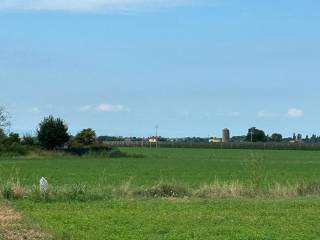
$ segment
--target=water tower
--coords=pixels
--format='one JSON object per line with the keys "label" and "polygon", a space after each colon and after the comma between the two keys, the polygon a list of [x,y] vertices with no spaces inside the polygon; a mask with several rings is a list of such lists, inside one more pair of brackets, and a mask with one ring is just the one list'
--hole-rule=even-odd
{"label": "water tower", "polygon": [[230,133],[229,129],[225,128],[222,130],[222,142],[225,143],[229,142],[230,140]]}

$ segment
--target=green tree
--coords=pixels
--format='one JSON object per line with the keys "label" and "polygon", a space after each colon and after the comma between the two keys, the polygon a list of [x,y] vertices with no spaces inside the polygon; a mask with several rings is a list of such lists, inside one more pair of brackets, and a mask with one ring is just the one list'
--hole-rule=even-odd
{"label": "green tree", "polygon": [[93,144],[96,140],[96,135],[95,131],[90,128],[86,129],[84,129],[75,136],[75,141],[82,144],[87,145]]}
{"label": "green tree", "polygon": [[19,144],[20,142],[20,137],[18,133],[10,133],[8,137],[4,139],[6,140],[3,141],[3,143],[11,145],[12,144]]}
{"label": "green tree", "polygon": [[272,134],[271,139],[271,141],[276,142],[281,142],[283,138],[281,134],[277,133],[273,133],[275,134]]}
{"label": "green tree", "polygon": [[4,131],[4,130],[0,128],[0,143],[2,143],[7,137],[7,136]]}
{"label": "green tree", "polygon": [[35,145],[35,139],[31,134],[27,134],[23,136],[22,142],[24,145],[28,145],[32,146]]}
{"label": "green tree", "polygon": [[9,114],[8,114],[3,106],[0,106],[0,129],[4,130],[6,128],[10,125],[9,116]]}
{"label": "green tree", "polygon": [[296,134],[294,133],[292,138],[294,141],[297,140]]}
{"label": "green tree", "polygon": [[246,137],[246,141],[251,142],[263,142],[267,141],[267,138],[263,130],[258,129],[254,127],[253,127],[249,129],[248,128],[248,133]]}
{"label": "green tree", "polygon": [[58,147],[62,146],[68,141],[70,137],[68,133],[68,127],[64,121],[62,119],[58,118],[54,118],[53,116],[50,116],[46,118],[39,124],[39,127],[37,131],[38,138],[40,145],[49,150],[52,150]]}
{"label": "green tree", "polygon": [[298,134],[297,136],[297,140],[300,140],[298,141],[302,140],[302,134]]}

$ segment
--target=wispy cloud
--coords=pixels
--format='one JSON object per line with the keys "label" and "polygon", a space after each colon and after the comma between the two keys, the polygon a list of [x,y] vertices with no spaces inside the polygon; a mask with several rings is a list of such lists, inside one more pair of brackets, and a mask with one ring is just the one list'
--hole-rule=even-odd
{"label": "wispy cloud", "polygon": [[102,104],[100,104],[95,106],[89,105],[84,105],[78,108],[78,111],[81,112],[94,112],[92,111],[101,112],[125,112],[130,110],[126,107],[120,104],[100,103]]}
{"label": "wispy cloud", "polygon": [[19,10],[52,10],[75,11],[85,11],[110,10],[120,10],[126,11],[150,8],[169,7],[173,7],[194,4],[199,4],[199,2],[205,2],[208,0],[143,0],[0,0],[0,9]]}
{"label": "wispy cloud", "polygon": [[293,118],[300,118],[304,116],[304,111],[302,109],[294,108],[290,108],[287,113],[287,116]]}
{"label": "wispy cloud", "polygon": [[124,106],[119,104],[115,105],[114,104],[102,103],[104,104],[99,104],[95,109],[96,111],[101,112],[124,112],[129,110]]}

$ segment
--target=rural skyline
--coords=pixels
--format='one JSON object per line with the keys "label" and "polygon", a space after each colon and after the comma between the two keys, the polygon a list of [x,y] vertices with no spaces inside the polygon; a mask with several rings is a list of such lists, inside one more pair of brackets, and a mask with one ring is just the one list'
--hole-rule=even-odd
{"label": "rural skyline", "polygon": [[305,134],[320,134],[319,113],[316,109],[320,72],[318,14],[320,3],[315,1],[296,1],[266,2],[225,0],[215,1],[107,1],[34,1],[1,1],[0,6],[0,76],[1,88],[0,103],[5,105],[11,116],[12,131],[23,132],[33,132],[42,118],[50,114],[65,119],[73,133],[88,127],[94,128],[99,135],[147,136],[153,134],[155,125],[159,124],[159,134],[167,137],[202,136],[220,136],[221,128],[228,127],[234,135],[245,135],[248,128],[255,126],[264,130],[269,134],[279,132],[286,136],[292,136],[293,132]]}
{"label": "rural skyline", "polygon": [[309,240],[320,239],[320,114],[318,110],[320,83],[320,0],[271,0],[267,1],[241,0],[0,0],[0,240],[150,240],[245,240]]}

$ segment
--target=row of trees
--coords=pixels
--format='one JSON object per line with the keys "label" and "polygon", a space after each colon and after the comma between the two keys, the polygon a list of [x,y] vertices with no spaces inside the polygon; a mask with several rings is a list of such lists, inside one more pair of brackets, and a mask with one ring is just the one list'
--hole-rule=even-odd
{"label": "row of trees", "polygon": [[271,137],[267,136],[263,130],[258,129],[254,127],[253,127],[249,129],[248,128],[248,132],[246,136],[245,141],[250,142],[268,142],[266,141],[280,142],[284,139],[283,138],[281,134],[277,133],[272,134]]}
{"label": "row of trees", "polygon": [[83,130],[73,137],[69,133],[67,124],[60,118],[55,118],[51,116],[44,118],[39,124],[37,131],[37,137],[32,137],[31,135],[27,135],[22,138],[16,133],[11,133],[8,135],[5,134],[4,129],[10,126],[9,116],[3,107],[0,107],[0,143],[8,145],[15,144],[35,145],[37,143],[46,149],[51,150],[59,147],[63,147],[66,143],[70,142],[83,145],[90,145],[96,142],[96,135],[95,131],[90,128]]}
{"label": "row of trees", "polygon": [[251,142],[267,142],[271,141],[274,142],[291,141],[296,142],[315,143],[320,143],[320,137],[315,134],[313,134],[310,138],[307,134],[304,139],[302,135],[303,134],[296,134],[294,133],[292,137],[287,138],[283,138],[283,136],[279,133],[275,133],[270,136],[266,135],[264,131],[254,127],[247,130],[249,131],[244,139],[244,141]]}
{"label": "row of trees", "polygon": [[[36,137],[32,137],[31,135],[27,135],[22,138],[16,133],[5,134],[4,129],[10,126],[9,116],[3,107],[0,106],[0,143],[9,144],[17,144],[21,143],[31,145],[38,143],[43,147],[50,150],[63,146],[67,143],[70,142],[83,145],[89,145],[93,144],[97,141],[102,142],[108,140],[115,140],[119,141],[119,137],[97,137],[95,131],[90,128],[84,129],[75,135],[74,137],[69,134],[67,124],[60,118],[55,118],[51,116],[44,118],[39,124]],[[253,127],[247,130],[249,131],[245,137],[233,137],[231,140],[238,139],[234,141],[261,142],[266,142],[270,141],[275,142],[280,142],[286,140],[301,141],[313,143],[320,142],[320,136],[312,135],[309,139],[308,135],[304,140],[301,134],[294,134],[292,138],[284,139],[281,134],[275,133],[270,136],[266,135],[264,131]],[[197,138],[186,138],[185,141],[202,142],[202,141],[207,142],[207,139]],[[161,138],[164,142],[167,139]]]}

